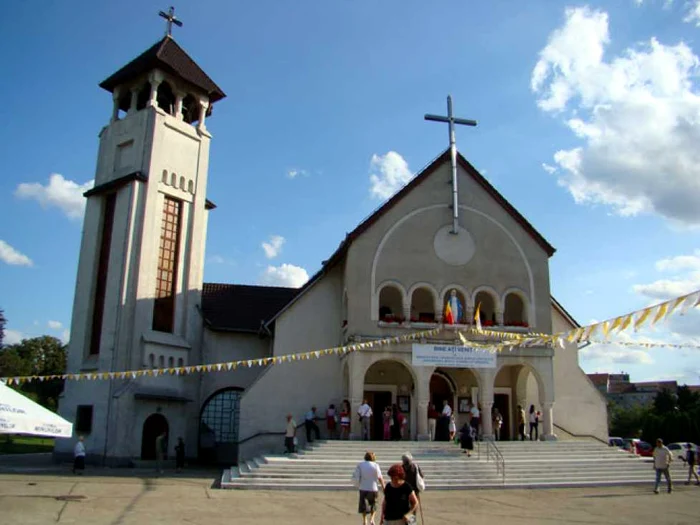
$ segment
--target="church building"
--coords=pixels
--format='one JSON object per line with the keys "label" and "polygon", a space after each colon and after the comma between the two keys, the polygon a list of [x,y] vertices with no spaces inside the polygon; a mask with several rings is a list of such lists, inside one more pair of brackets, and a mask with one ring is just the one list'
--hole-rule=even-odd
{"label": "church building", "polygon": [[[556,251],[516,209],[459,153],[454,180],[450,149],[436,157],[403,188],[349,234],[303,287],[298,289],[203,282],[207,223],[215,206],[207,197],[208,159],[212,137],[205,127],[214,107],[226,95],[169,34],[100,84],[113,98],[107,125],[101,130],[94,188],[88,191],[74,301],[68,359],[69,373],[98,373],[129,370],[154,370],[288,355],[434,329],[438,331],[418,343],[445,346],[462,345],[458,332],[473,328],[477,308],[483,329],[523,334],[567,332],[578,324],[550,294],[549,259]],[[449,401],[459,425],[466,420],[465,407],[474,402],[481,406],[483,435],[492,435],[490,414],[495,407],[504,415],[503,439],[516,438],[516,405],[535,406],[542,414],[541,438],[548,440],[583,434],[607,440],[606,401],[578,365],[578,344],[519,348],[498,352],[489,364],[475,368],[416,365],[413,343],[407,342],[312,359],[186,375],[157,372],[123,379],[67,381],[59,406],[60,415],[73,422],[76,434],[84,435],[89,460],[119,465],[155,458],[156,437],[167,431],[169,456],[179,436],[186,441],[186,457],[227,466],[263,452],[282,451],[286,414],[291,413],[299,424],[312,405],[324,416],[326,407],[348,400],[354,415],[365,398],[379,415],[387,404],[400,403],[407,416],[406,439],[428,440],[428,406]],[[56,456],[70,455],[74,442],[57,439]],[[498,340],[473,331],[468,337],[483,344]],[[351,439],[360,436],[359,420],[351,417]],[[443,317],[447,304],[453,304],[451,325]],[[373,437],[379,437],[379,419],[372,422]]]}

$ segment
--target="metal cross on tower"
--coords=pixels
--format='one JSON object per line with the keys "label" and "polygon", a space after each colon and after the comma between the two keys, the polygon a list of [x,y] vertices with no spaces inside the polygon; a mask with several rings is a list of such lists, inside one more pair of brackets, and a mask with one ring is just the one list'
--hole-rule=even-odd
{"label": "metal cross on tower", "polygon": [[429,114],[424,115],[426,120],[441,122],[447,122],[449,125],[449,135],[452,173],[452,190],[453,196],[452,200],[453,216],[453,224],[452,233],[457,235],[458,229],[458,182],[457,178],[456,145],[454,124],[458,124],[470,126],[476,126],[477,122],[473,120],[457,118],[453,116],[452,107],[452,100],[451,95],[447,96],[447,117]]}
{"label": "metal cross on tower", "polygon": [[167,20],[166,31],[166,36],[171,36],[172,29],[172,25],[174,24],[179,27],[183,27],[183,22],[182,22],[176,18],[174,13],[175,9],[171,6],[167,13],[163,11],[159,11],[159,16]]}

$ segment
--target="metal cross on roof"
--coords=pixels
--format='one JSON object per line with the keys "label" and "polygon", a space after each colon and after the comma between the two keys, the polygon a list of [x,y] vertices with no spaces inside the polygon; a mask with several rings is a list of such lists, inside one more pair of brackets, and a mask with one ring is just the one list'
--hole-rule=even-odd
{"label": "metal cross on roof", "polygon": [[476,126],[477,122],[473,120],[457,118],[453,116],[452,107],[452,99],[450,94],[447,98],[447,105],[448,113],[447,117],[428,114],[425,115],[425,120],[441,122],[447,122],[449,125],[449,134],[452,174],[452,190],[453,196],[452,200],[453,216],[453,224],[452,233],[457,235],[458,229],[458,188],[457,173],[456,154],[457,152],[454,128],[454,124],[458,124],[470,126]]}
{"label": "metal cross on roof", "polygon": [[179,27],[183,27],[183,23],[175,17],[174,11],[176,10],[171,6],[167,13],[163,11],[159,11],[159,16],[167,20],[166,29],[166,36],[171,36],[172,29],[172,25],[174,24]]}

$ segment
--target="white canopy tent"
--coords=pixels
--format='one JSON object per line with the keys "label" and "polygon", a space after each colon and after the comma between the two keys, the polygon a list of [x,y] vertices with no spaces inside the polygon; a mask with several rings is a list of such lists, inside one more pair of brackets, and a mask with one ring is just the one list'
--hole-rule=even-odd
{"label": "white canopy tent", "polygon": [[14,390],[8,387],[4,382],[0,381],[0,434],[21,434],[53,437],[72,438],[73,424],[69,422]]}

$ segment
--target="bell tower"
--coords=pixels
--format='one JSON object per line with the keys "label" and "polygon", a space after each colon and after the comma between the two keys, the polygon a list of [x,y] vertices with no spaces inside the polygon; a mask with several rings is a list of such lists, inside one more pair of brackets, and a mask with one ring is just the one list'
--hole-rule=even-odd
{"label": "bell tower", "polygon": [[[181,366],[195,361],[203,323],[198,311],[201,295],[208,210],[215,206],[206,198],[210,135],[205,126],[215,103],[226,96],[219,87],[171,37],[171,24],[182,25],[171,12],[160,14],[169,22],[165,37],[99,84],[113,96],[107,123],[99,134],[99,147],[94,188],[84,194],[87,199],[73,309],[67,371],[75,373],[93,373]],[[68,381],[60,405],[60,414],[74,422],[76,433],[86,435],[87,450],[112,463],[142,455],[141,442],[147,439],[143,418],[158,410],[144,399],[159,403],[176,398],[187,399],[191,378],[172,376],[155,379],[146,375],[122,380]],[[184,402],[163,415],[171,431],[184,435],[187,415]]]}

